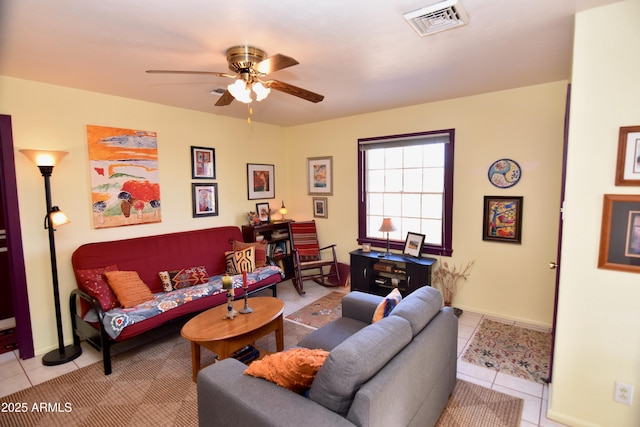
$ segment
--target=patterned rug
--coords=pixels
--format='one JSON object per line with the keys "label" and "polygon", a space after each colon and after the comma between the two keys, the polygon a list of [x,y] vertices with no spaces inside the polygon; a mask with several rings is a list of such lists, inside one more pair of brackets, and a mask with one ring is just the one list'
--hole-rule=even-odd
{"label": "patterned rug", "polygon": [[471,343],[463,355],[463,360],[517,377],[540,383],[548,383],[551,348],[551,333],[543,332],[494,321],[485,318],[481,324]]}
{"label": "patterned rug", "polygon": [[335,319],[341,317],[342,313],[341,301],[345,294],[344,292],[333,291],[305,306],[299,310],[286,316],[286,318],[293,321],[301,324],[308,325],[314,328],[319,328],[325,325]]}
{"label": "patterned rug", "polygon": [[521,425],[521,421],[524,402],[522,399],[498,392],[459,379],[445,409],[435,427],[516,427]]}

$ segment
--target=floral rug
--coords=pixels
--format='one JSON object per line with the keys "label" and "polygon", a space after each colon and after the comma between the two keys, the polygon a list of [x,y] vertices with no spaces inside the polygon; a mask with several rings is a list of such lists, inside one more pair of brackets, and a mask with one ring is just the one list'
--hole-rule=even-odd
{"label": "floral rug", "polygon": [[316,328],[320,328],[335,319],[341,317],[342,311],[341,301],[345,294],[344,292],[333,291],[305,306],[299,310],[286,316],[286,318],[295,322]]}
{"label": "floral rug", "polygon": [[463,360],[513,376],[540,383],[547,383],[549,379],[549,370],[551,350],[551,333],[538,331],[487,319],[483,319],[471,343],[463,355]]}

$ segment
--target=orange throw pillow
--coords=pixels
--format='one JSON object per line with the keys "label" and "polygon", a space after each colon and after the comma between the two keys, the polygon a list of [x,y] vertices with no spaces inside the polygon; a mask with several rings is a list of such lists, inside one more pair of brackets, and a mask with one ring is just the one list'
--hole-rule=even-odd
{"label": "orange throw pillow", "polygon": [[310,388],[317,372],[321,367],[328,356],[330,352],[318,349],[297,348],[293,348],[282,352],[276,353],[266,356],[262,359],[253,362],[244,372],[245,374],[268,380],[297,393],[302,393]]}
{"label": "orange throw pillow", "polygon": [[234,240],[232,246],[232,251],[237,251],[245,249],[249,247],[254,247],[255,267],[264,267],[266,264],[266,255],[267,241],[257,242],[249,242],[247,243]]}
{"label": "orange throw pillow", "polygon": [[130,308],[142,303],[153,299],[153,295],[148,287],[140,278],[137,272],[133,271],[108,271],[104,273],[107,278],[109,286],[113,291],[117,297],[121,305],[125,308]]}

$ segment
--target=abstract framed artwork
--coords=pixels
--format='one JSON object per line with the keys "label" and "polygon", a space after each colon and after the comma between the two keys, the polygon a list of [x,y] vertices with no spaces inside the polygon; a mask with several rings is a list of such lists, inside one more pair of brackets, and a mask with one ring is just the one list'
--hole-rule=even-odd
{"label": "abstract framed artwork", "polygon": [[215,149],[211,148],[191,146],[191,159],[192,179],[216,179],[215,156]]}
{"label": "abstract framed artwork", "polygon": [[308,163],[307,167],[308,173],[308,195],[332,195],[333,182],[332,165],[332,156],[326,157],[315,157],[307,159]]}
{"label": "abstract framed artwork", "polygon": [[218,216],[218,183],[192,183],[192,197],[193,217]]}
{"label": "abstract framed artwork", "polygon": [[603,212],[598,263],[598,268],[640,273],[640,195],[617,195],[605,194],[603,202]]}
{"label": "abstract framed artwork", "polygon": [[483,240],[521,244],[522,224],[523,197],[519,196],[515,197],[503,196],[484,196],[483,231]]}
{"label": "abstract framed artwork", "polygon": [[161,222],[161,212],[159,178],[159,170],[156,132],[87,125],[87,136],[91,183],[91,194],[94,228],[96,229]]}
{"label": "abstract framed artwork", "polygon": [[248,200],[261,199],[266,199],[275,198],[275,169],[273,164],[247,164],[247,174],[248,196]]}
{"label": "abstract framed artwork", "polygon": [[631,126],[627,127],[621,127],[619,133],[619,140],[617,162],[616,170],[615,185],[622,186],[640,186],[640,126]]}
{"label": "abstract framed artwork", "polygon": [[403,251],[403,254],[418,258],[421,256],[421,251],[426,235],[412,232],[408,232],[407,235]]}
{"label": "abstract framed artwork", "polygon": [[317,218],[328,218],[328,197],[312,197],[313,209],[313,216]]}

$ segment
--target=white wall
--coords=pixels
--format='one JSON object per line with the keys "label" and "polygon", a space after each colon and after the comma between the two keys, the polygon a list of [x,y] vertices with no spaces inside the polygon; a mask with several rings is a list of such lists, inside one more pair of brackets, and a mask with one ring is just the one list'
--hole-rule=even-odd
{"label": "white wall", "polygon": [[[597,426],[634,427],[640,425],[640,274],[597,269],[604,194],[640,194],[639,187],[616,187],[614,183],[619,127],[640,125],[640,0],[630,0],[580,13],[576,16],[566,197],[567,207],[562,246],[561,275],[553,382],[549,416],[572,426]],[[634,406],[626,406],[613,401],[615,380],[635,385]]]}

